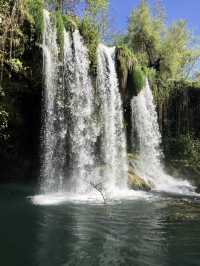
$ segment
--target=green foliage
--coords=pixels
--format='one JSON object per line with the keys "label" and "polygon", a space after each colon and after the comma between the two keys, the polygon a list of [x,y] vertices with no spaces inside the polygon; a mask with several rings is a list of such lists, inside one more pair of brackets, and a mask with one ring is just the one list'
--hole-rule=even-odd
{"label": "green foliage", "polygon": [[117,73],[118,71],[120,89],[123,95],[127,94],[127,88],[129,92],[130,91],[134,88],[129,88],[129,86],[133,86],[133,84],[130,84],[128,83],[129,79],[132,79],[132,72],[133,70],[138,64],[137,60],[133,52],[125,45],[118,45],[116,51],[116,55]]}
{"label": "green foliage", "polygon": [[92,23],[89,17],[85,17],[82,21],[81,25],[80,26],[80,32],[83,37],[88,48],[89,55],[89,59],[91,64],[90,66],[91,72],[95,74],[96,73],[97,61],[97,49],[99,41],[99,35],[98,30],[96,25]]}
{"label": "green foliage", "polygon": [[35,27],[37,38],[40,42],[42,38],[42,34],[44,29],[44,21],[43,17],[44,1],[42,0],[26,0],[27,6],[29,12],[32,17],[35,24]]}
{"label": "green foliage", "polygon": [[200,164],[199,166],[200,158],[200,139],[195,137],[194,136],[190,134],[185,134],[187,135],[182,135],[168,143],[168,150],[170,146],[171,147],[169,152],[171,159],[181,161],[184,167],[189,167],[196,171],[200,173]]}
{"label": "green foliage", "polygon": [[156,78],[151,83],[152,88],[155,102],[158,104],[161,104],[165,102],[169,99],[171,92],[173,88],[173,81],[171,80],[165,80],[159,79],[158,74],[156,74]]}
{"label": "green foliage", "polygon": [[194,163],[196,166],[200,161],[200,140],[195,138],[188,134],[189,135],[181,136],[178,143],[180,148],[179,150],[179,154],[183,156],[183,158],[188,159],[191,165],[192,164]]}
{"label": "green foliage", "polygon": [[96,17],[98,13],[100,10],[104,10],[107,9],[108,5],[108,0],[86,0],[86,5],[87,5],[86,9],[87,13],[89,13],[92,17]]}
{"label": "green foliage", "polygon": [[187,25],[185,21],[180,20],[180,21],[173,23],[166,33],[162,44],[161,51],[160,74],[161,78],[165,79],[170,78],[175,79],[179,78],[183,78],[184,76],[185,65],[189,63],[190,59],[193,62],[192,58],[194,58],[194,54],[192,49],[191,51],[188,46],[191,38],[189,31],[188,33]]}
{"label": "green foliage", "polygon": [[153,68],[149,68],[144,66],[143,68],[142,68],[145,75],[148,79],[150,83],[151,84],[155,84],[157,79],[157,73],[155,69]]}
{"label": "green foliage", "polygon": [[64,43],[64,26],[63,17],[60,11],[56,11],[53,15],[54,15],[54,18],[57,30],[57,40],[60,50],[60,57],[63,53]]}
{"label": "green foliage", "polygon": [[132,74],[132,82],[133,88],[136,93],[136,95],[144,88],[145,84],[145,80],[146,78],[144,73],[141,68],[142,67],[137,66],[137,67],[133,69]]}
{"label": "green foliage", "polygon": [[58,10],[63,14],[75,14],[76,9],[79,4],[83,2],[82,0],[46,0],[45,3],[50,5],[50,9],[53,10]]}
{"label": "green foliage", "polygon": [[135,55],[127,46],[128,45],[123,44],[122,45],[118,45],[117,48],[118,58],[123,71],[126,71],[133,68],[134,65],[138,64],[137,59]]}
{"label": "green foliage", "polygon": [[107,37],[108,39],[108,27],[109,29],[108,23],[109,19],[108,8],[108,0],[85,0],[86,7],[84,13],[85,17],[89,17],[91,22],[96,25],[97,28],[100,36],[104,41]]}
{"label": "green foliage", "polygon": [[70,15],[64,15],[63,17],[63,21],[65,29],[68,31],[72,32],[79,28],[80,26],[80,18],[76,16]]}
{"label": "green foliage", "polygon": [[5,13],[9,12],[10,7],[9,9],[10,2],[5,0],[0,0],[0,13],[3,14],[1,13]]}
{"label": "green foliage", "polygon": [[154,9],[155,16],[149,6],[147,1],[141,0],[140,4],[132,13],[129,20],[128,34],[121,39],[120,38],[120,43],[125,42],[134,53],[139,63],[144,68],[149,69],[147,72],[150,77],[152,87],[157,98],[161,100],[168,97],[171,90],[171,80],[191,79],[194,75],[194,69],[198,66],[200,58],[200,50],[198,46],[194,45],[194,39],[188,29],[185,21],[181,20],[174,23],[170,26],[166,26],[162,7],[160,6],[156,10]]}
{"label": "green foliage", "polygon": [[147,66],[153,64],[156,59],[157,61],[157,56],[159,53],[160,44],[161,40],[162,25],[162,21],[160,19],[156,19],[151,16],[150,9],[146,1],[142,0],[138,8],[133,11],[130,17],[129,22],[129,26],[127,40],[128,45],[135,53],[141,65],[145,65]]}
{"label": "green foliage", "polygon": [[119,77],[119,82],[121,91],[130,99],[134,96],[136,96],[144,87],[147,74],[142,69],[142,68],[138,62],[137,58],[133,52],[133,51],[129,49],[126,45],[119,45],[121,46],[117,46],[116,53],[117,70]]}
{"label": "green foliage", "polygon": [[15,72],[15,73],[19,73],[20,72],[24,69],[23,67],[23,63],[17,58],[13,58],[9,60],[9,64],[11,68],[11,70]]}
{"label": "green foliage", "polygon": [[0,16],[1,20],[0,29],[0,57],[1,63],[0,67],[1,75],[1,81],[4,75],[10,75],[10,72],[14,72],[18,73],[25,69],[22,65],[23,58],[24,52],[28,50],[33,39],[32,38],[33,25],[34,23],[32,16],[27,12],[28,6],[28,0],[23,0],[19,1],[6,1],[6,3],[3,1],[0,2]]}

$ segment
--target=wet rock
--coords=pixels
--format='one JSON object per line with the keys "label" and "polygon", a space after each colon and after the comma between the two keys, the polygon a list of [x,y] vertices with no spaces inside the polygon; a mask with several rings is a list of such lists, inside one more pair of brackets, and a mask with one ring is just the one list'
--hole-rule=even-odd
{"label": "wet rock", "polygon": [[129,172],[128,175],[128,185],[130,189],[137,190],[147,191],[151,191],[151,184],[147,182],[143,179],[137,175],[133,173]]}
{"label": "wet rock", "polygon": [[128,154],[128,163],[129,167],[128,172],[128,185],[130,189],[136,190],[149,191],[153,188],[153,184],[150,183],[150,182],[143,180],[145,179],[141,177],[136,174],[135,167],[135,161],[137,158],[137,154],[129,153]]}

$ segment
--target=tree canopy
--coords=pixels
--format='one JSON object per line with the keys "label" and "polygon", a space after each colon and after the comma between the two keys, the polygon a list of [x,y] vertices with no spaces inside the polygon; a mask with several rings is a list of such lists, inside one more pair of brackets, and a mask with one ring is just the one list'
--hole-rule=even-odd
{"label": "tree canopy", "polygon": [[166,25],[165,14],[159,0],[155,8],[152,10],[146,0],[141,0],[140,5],[135,9],[132,12],[129,19],[128,33],[124,40],[128,47],[133,50],[141,64],[150,68],[154,68],[157,72],[160,78],[165,79],[185,79],[193,76],[196,64],[200,58],[200,50],[199,46],[194,45],[194,39],[190,31],[188,30],[186,21],[182,20],[178,20],[169,26]]}

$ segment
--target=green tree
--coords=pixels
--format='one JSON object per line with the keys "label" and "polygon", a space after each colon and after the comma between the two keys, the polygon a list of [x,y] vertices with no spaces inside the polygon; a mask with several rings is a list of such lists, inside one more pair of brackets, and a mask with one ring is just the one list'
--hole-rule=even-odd
{"label": "green tree", "polygon": [[179,79],[180,78],[188,78],[193,70],[194,65],[195,65],[199,58],[200,54],[198,49],[194,48],[191,42],[192,41],[192,37],[190,33],[187,28],[187,23],[183,20],[179,20],[171,25],[168,30],[167,30],[162,43],[161,52],[161,58],[160,71],[161,75],[165,78]]}
{"label": "green tree", "polygon": [[102,39],[106,39],[107,32],[108,32],[109,25],[108,7],[108,0],[85,0],[86,7],[85,10],[85,16],[88,17],[93,24],[97,25],[99,33],[102,38]]}
{"label": "green tree", "polygon": [[154,66],[159,58],[159,54],[161,41],[161,37],[163,30],[163,22],[160,18],[156,18],[152,16],[149,5],[146,0],[142,0],[139,6],[132,13],[129,19],[128,35],[127,38],[128,46],[134,51],[138,58],[139,62],[143,65],[150,66]]}
{"label": "green tree", "polygon": [[195,71],[195,68],[198,64],[200,57],[200,51],[199,46],[194,45],[193,37],[187,27],[187,23],[183,20],[180,20],[174,23],[169,27],[166,26],[165,19],[165,13],[160,1],[158,0],[156,5],[152,11],[146,0],[141,0],[140,4],[131,14],[129,21],[128,33],[124,40],[133,51],[141,65],[156,69],[158,79],[166,80],[167,79],[187,79],[192,77]]}
{"label": "green tree", "polygon": [[90,14],[89,15],[95,19],[98,15],[98,13],[103,11],[107,9],[108,5],[108,0],[86,0],[86,12]]}

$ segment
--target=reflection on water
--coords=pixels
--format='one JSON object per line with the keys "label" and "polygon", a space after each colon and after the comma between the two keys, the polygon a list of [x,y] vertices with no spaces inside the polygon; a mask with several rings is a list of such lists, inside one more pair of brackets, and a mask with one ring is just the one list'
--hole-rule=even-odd
{"label": "reflection on water", "polygon": [[149,200],[143,199],[124,201],[120,203],[106,206],[102,205],[97,205],[64,203],[60,205],[44,206],[33,206],[26,196],[31,192],[17,187],[0,187],[0,206],[2,216],[0,222],[0,250],[3,251],[1,255],[1,265],[8,266],[12,265],[17,266],[90,266],[106,265],[127,266],[178,266],[199,265],[200,257],[200,205],[198,200],[187,198],[172,198],[168,196],[158,196]]}
{"label": "reflection on water", "polygon": [[[132,265],[136,261],[142,265],[156,265],[160,265],[164,255],[163,252],[165,237],[162,231],[162,225],[159,221],[163,220],[162,213],[156,212],[156,208],[151,210],[148,207],[146,213],[141,213],[140,208],[145,208],[146,203],[141,201],[135,202],[127,202],[119,205],[101,206],[88,205],[54,206],[43,209],[43,220],[38,235],[39,242],[38,265],[128,265]],[[149,245],[150,241],[155,241],[155,245]],[[158,256],[154,255],[158,252]]]}

